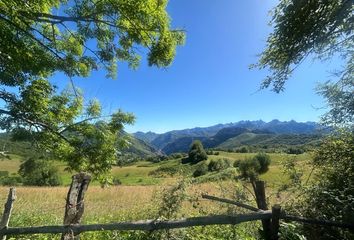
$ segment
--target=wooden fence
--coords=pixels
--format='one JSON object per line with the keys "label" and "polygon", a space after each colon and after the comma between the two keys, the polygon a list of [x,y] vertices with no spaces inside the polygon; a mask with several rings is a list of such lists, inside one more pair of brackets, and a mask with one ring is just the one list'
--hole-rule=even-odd
{"label": "wooden fence", "polygon": [[80,233],[91,231],[122,230],[136,230],[151,231],[155,230],[183,228],[198,226],[237,224],[252,221],[262,221],[263,232],[266,239],[275,240],[279,238],[279,225],[280,220],[301,222],[308,224],[313,224],[325,226],[332,226],[354,230],[354,224],[348,223],[343,223],[325,220],[311,219],[286,214],[282,209],[280,205],[274,205],[271,210],[267,210],[267,206],[265,199],[264,182],[260,181],[256,183],[256,189],[260,189],[261,196],[257,201],[258,208],[232,200],[217,197],[208,195],[202,195],[203,198],[211,200],[235,205],[251,211],[252,213],[231,215],[216,215],[196,217],[174,220],[161,221],[157,220],[148,220],[132,222],[123,222],[103,224],[94,224],[84,225],[80,224],[80,220],[83,213],[84,205],[83,198],[90,180],[88,176],[83,174],[79,174],[74,176],[68,195],[66,205],[64,221],[64,225],[24,227],[10,227],[8,226],[14,201],[16,197],[14,188],[10,188],[9,193],[0,224],[0,239],[5,240],[7,235],[42,234],[62,234],[62,239],[78,239]]}

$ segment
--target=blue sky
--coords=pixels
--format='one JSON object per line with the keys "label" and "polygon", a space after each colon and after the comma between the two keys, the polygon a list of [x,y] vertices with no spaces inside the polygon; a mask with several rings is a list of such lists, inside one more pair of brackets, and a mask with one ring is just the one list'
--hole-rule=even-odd
{"label": "blue sky", "polygon": [[[104,70],[93,72],[90,77],[84,79],[74,78],[75,84],[82,88],[87,98],[98,98],[107,112],[120,108],[126,111],[134,113],[137,119],[135,125],[126,127],[128,132],[145,131],[163,132],[176,129],[208,126],[220,123],[235,122],[241,120],[256,120],[261,119],[267,121],[274,119],[304,121],[317,121],[324,110],[317,110],[324,105],[322,97],[316,95],[314,89],[317,83],[329,79],[330,75],[328,71],[339,65],[336,61],[321,63],[309,59],[302,64],[287,83],[285,92],[277,94],[268,90],[257,91],[263,78],[267,71],[249,70],[249,65],[257,62],[257,55],[264,49],[267,36],[271,29],[268,24],[270,17],[268,13],[277,1],[253,0],[242,1],[230,0],[170,0],[167,10],[171,16],[173,27],[183,27],[187,32],[186,44],[178,48],[176,57],[171,67],[164,69],[149,67],[144,59],[139,69],[134,71],[128,68],[123,62],[118,65],[118,76],[116,80],[106,79]],[[54,83],[62,81],[63,76],[57,74],[53,79]]]}

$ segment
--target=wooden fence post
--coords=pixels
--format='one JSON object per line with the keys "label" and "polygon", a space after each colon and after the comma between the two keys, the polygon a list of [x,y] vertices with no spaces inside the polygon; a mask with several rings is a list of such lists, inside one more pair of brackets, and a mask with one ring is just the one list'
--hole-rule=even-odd
{"label": "wooden fence post", "polygon": [[[90,182],[91,177],[85,173],[80,173],[73,176],[71,185],[67,195],[64,220],[64,225],[73,225],[80,224],[81,218],[84,212],[84,196]],[[62,234],[61,240],[68,240],[79,239],[79,235],[72,232]]]}
{"label": "wooden fence post", "polygon": [[[253,186],[256,198],[257,206],[259,209],[264,210],[268,210],[266,199],[265,190],[265,182],[263,181],[254,181],[256,182],[252,182],[252,186]],[[272,239],[271,238],[271,223],[270,219],[265,219],[267,220],[262,220],[262,224],[264,236],[266,240]]]}
{"label": "wooden fence post", "polygon": [[278,240],[279,238],[279,232],[280,224],[279,222],[281,210],[281,206],[277,204],[272,207],[272,229],[272,240]]}
{"label": "wooden fence post", "polygon": [[[13,206],[13,202],[15,201],[16,197],[16,192],[15,188],[10,188],[7,200],[7,202],[5,203],[3,215],[0,224],[0,230],[8,227],[9,221],[10,219]],[[2,240],[6,240],[6,235],[0,235],[0,239]]]}

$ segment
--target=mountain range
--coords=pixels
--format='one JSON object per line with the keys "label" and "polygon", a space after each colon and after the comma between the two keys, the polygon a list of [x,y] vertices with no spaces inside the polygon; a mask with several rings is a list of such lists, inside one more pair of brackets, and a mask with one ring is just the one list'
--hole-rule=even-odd
{"label": "mountain range", "polygon": [[198,127],[189,129],[175,130],[160,134],[152,132],[138,132],[131,134],[136,138],[141,140],[150,145],[155,149],[161,152],[168,154],[176,152],[184,152],[188,151],[190,144],[195,140],[200,140],[203,144],[205,148],[210,148],[231,149],[246,145],[301,145],[316,141],[320,138],[323,132],[320,125],[314,122],[307,122],[285,121],[273,120],[269,122],[259,121],[241,121],[233,123],[219,124],[208,127]]}
{"label": "mountain range", "polygon": [[[200,140],[203,144],[205,148],[211,148],[225,150],[236,149],[245,146],[277,147],[282,145],[291,146],[296,146],[310,144],[316,144],[323,133],[320,125],[314,122],[281,121],[277,120],[266,122],[260,120],[258,121],[241,121],[234,123],[219,124],[208,127],[199,127],[188,129],[170,131],[165,133],[143,132],[138,132],[131,134],[123,132],[129,139],[130,144],[128,148],[122,150],[121,155],[128,159],[132,159],[150,157],[178,152],[187,152],[191,144],[194,140]],[[33,148],[29,142],[12,142],[7,133],[0,133],[0,146],[2,146],[3,150],[12,153],[27,156],[33,155]]]}

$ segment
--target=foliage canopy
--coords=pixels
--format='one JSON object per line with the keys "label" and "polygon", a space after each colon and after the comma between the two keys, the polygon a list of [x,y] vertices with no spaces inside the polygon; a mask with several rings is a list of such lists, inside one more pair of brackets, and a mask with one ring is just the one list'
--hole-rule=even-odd
{"label": "foliage canopy", "polygon": [[271,162],[270,156],[264,153],[258,153],[258,154],[251,158],[235,162],[235,167],[239,168],[241,178],[248,180],[252,182],[258,179],[259,175],[266,173],[269,169],[269,166]]}
{"label": "foliage canopy", "polygon": [[[122,136],[124,124],[131,124],[134,120],[133,115],[119,110],[104,117],[98,100],[85,101],[81,92],[73,86],[72,76],[87,77],[93,69],[105,68],[109,77],[114,78],[117,71],[117,62],[124,61],[132,68],[138,67],[141,57],[138,53],[146,52],[149,66],[165,67],[170,65],[175,55],[176,47],[184,42],[184,31],[170,29],[170,20],[166,10],[167,0],[140,0],[136,1],[116,0],[81,0],[71,1],[61,0],[39,1],[0,0],[0,83],[3,87],[0,91],[0,98],[3,103],[0,112],[0,127],[12,132],[15,139],[29,140],[46,153],[54,154],[58,158],[67,161],[68,169],[76,171],[87,171],[103,181],[112,164],[116,162],[118,149],[128,143]],[[72,87],[61,92],[48,80],[55,72],[62,72],[72,82]]]}
{"label": "foliage canopy", "polygon": [[322,60],[328,59],[334,56],[340,57],[346,64],[343,69],[337,69],[334,74],[337,79],[335,82],[326,82],[318,87],[317,92],[325,98],[330,111],[324,115],[323,119],[326,124],[337,125],[342,125],[353,124],[354,108],[354,2],[351,0],[323,1],[303,0],[305,1],[289,0],[282,0],[275,8],[272,12],[272,17],[271,24],[274,28],[273,32],[268,36],[266,48],[261,54],[258,62],[254,67],[261,69],[266,68],[270,70],[270,74],[265,78],[262,84],[262,88],[267,88],[272,86],[273,90],[277,92],[284,90],[285,83],[289,78],[293,72],[304,60],[308,56],[316,57]]}
{"label": "foliage canopy", "polygon": [[274,27],[273,32],[269,35],[266,48],[261,55],[257,66],[261,68],[269,67],[271,75],[267,77],[263,83],[263,87],[268,87],[272,84],[275,92],[283,91],[285,82],[289,77],[298,64],[300,64],[309,54],[315,54],[321,57],[331,56],[336,53],[340,53],[349,60],[352,59],[353,43],[353,31],[354,27],[353,14],[353,1],[349,0],[327,1],[320,1],[306,0],[302,1],[290,0],[282,0],[272,12],[272,18],[271,23]]}
{"label": "foliage canopy", "polygon": [[21,84],[33,77],[41,76],[46,77],[54,71],[61,71],[70,76],[87,76],[91,70],[104,66],[108,71],[108,75],[112,77],[116,74],[117,61],[126,61],[132,69],[137,67],[141,57],[138,53],[140,47],[147,48],[147,52],[149,65],[154,65],[160,67],[168,66],[174,58],[176,46],[182,44],[184,39],[183,31],[170,29],[170,19],[165,10],[167,4],[167,0],[144,0],[132,1],[120,0],[116,1],[108,0],[87,0],[70,1],[62,0],[40,1],[29,1],[25,2],[16,0],[7,1],[0,1],[0,28],[2,39],[0,46],[0,80],[2,84],[14,86]]}

